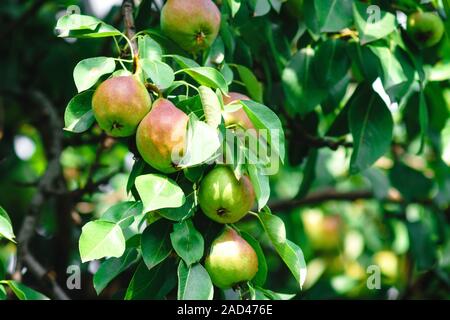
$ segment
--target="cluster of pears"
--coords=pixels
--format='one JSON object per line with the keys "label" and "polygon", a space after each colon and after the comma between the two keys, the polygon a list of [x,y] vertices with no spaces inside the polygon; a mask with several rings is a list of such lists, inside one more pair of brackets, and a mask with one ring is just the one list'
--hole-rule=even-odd
{"label": "cluster of pears", "polygon": [[[94,115],[100,127],[111,137],[127,137],[135,134],[137,150],[145,162],[154,168],[166,174],[174,173],[180,169],[176,161],[185,154],[187,128],[189,117],[166,98],[159,98],[153,102],[146,88],[136,75],[111,78],[103,82],[94,93],[92,102]],[[161,30],[182,48],[193,54],[208,48],[216,38],[220,27],[220,12],[212,0],[168,0],[161,11]],[[201,181],[198,192],[198,202],[204,214],[214,221],[224,224],[235,223],[244,217],[255,204],[255,191],[248,176],[244,175],[238,180],[232,170],[227,165],[217,165]],[[205,263],[206,268],[214,284],[221,288],[229,288],[241,282],[251,280],[258,271],[258,260],[255,250],[234,230],[227,225],[221,235],[213,242]],[[253,125],[243,108],[223,114],[225,125],[233,125],[246,129],[254,129]],[[239,100],[249,100],[247,96],[237,93],[230,93],[222,98],[225,104],[231,104]]]}
{"label": "cluster of pears", "polygon": [[408,17],[407,24],[407,32],[410,37],[418,46],[422,48],[426,48],[431,47],[439,43],[444,33],[445,28],[443,22],[438,14],[430,12],[425,12],[419,11],[412,14]]}
{"label": "cluster of pears", "polygon": [[[136,146],[141,156],[149,165],[162,172],[168,174],[180,170],[173,160],[175,154],[182,156],[185,150],[188,116],[167,99],[160,98],[153,102],[144,85],[135,76],[122,76],[111,78],[103,82],[96,90],[93,97],[93,111],[99,125],[108,135],[115,137],[125,137],[136,134]],[[199,204],[205,215],[216,222],[224,224],[235,223],[245,216],[255,203],[255,192],[249,177],[244,175],[238,180],[232,170],[227,165],[217,165],[201,181],[198,193]],[[233,229],[226,227],[224,231],[213,243],[209,254],[206,260],[206,267],[215,285],[221,288],[228,288],[243,281],[250,280],[254,277],[258,269],[258,260],[254,249]],[[229,113],[224,113],[224,120],[227,125],[236,124],[245,128],[254,128],[244,110],[240,109]],[[249,99],[245,96],[237,93],[231,93],[223,98],[227,105],[241,99]]]}

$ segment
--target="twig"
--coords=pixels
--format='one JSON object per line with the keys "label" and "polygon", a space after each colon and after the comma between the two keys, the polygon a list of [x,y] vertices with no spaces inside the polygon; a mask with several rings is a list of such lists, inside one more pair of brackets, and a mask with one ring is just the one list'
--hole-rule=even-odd
{"label": "twig", "polygon": [[98,181],[93,182],[83,188],[78,189],[71,191],[68,193],[74,201],[75,203],[85,194],[89,194],[96,190],[99,186],[106,183],[114,176],[118,173],[120,172],[120,170],[116,170],[98,180]]}
{"label": "twig", "polygon": [[[370,190],[363,190],[347,192],[339,192],[333,189],[326,189],[328,190],[317,191],[310,194],[300,199],[278,201],[268,204],[272,211],[283,211],[298,207],[317,204],[327,201],[352,201],[368,199],[375,199],[375,194]],[[405,200],[399,197],[389,196],[383,200],[391,203],[404,204]],[[416,202],[425,205],[433,205],[432,200],[427,199]]]}
{"label": "twig", "polygon": [[289,127],[293,129],[296,134],[300,135],[300,140],[305,143],[309,146],[315,148],[328,148],[335,151],[340,147],[350,148],[354,145],[350,142],[348,142],[344,139],[335,140],[327,138],[314,136],[307,132],[307,130],[303,127],[301,123],[294,119],[284,110],[284,114],[288,123]]}
{"label": "twig", "polygon": [[40,212],[47,199],[48,192],[53,186],[59,178],[61,174],[60,156],[62,152],[62,142],[63,138],[62,125],[55,107],[41,92],[32,90],[29,95],[30,100],[41,108],[43,114],[47,117],[49,125],[47,129],[49,130],[51,139],[48,151],[48,155],[49,161],[45,172],[39,181],[37,186],[37,190],[31,201],[29,209],[24,219],[18,234],[18,249],[15,278],[21,281],[21,271],[23,264],[26,264],[32,273],[40,280],[47,280],[51,285],[54,297],[65,300],[69,298],[59,286],[56,281],[48,276],[48,272],[44,268],[33,256],[29,250],[29,242],[34,233],[35,228],[39,218]]}
{"label": "twig", "polygon": [[138,54],[138,47],[137,42],[135,37],[136,31],[134,18],[133,13],[134,8],[134,4],[132,0],[124,0],[122,6],[122,12],[124,23],[125,30],[125,34],[131,42],[132,50],[134,52],[134,56],[132,58],[134,62],[134,66],[136,69]]}
{"label": "twig", "polygon": [[330,149],[335,151],[336,150],[340,147],[351,148],[354,146],[351,142],[347,142],[345,139],[335,140],[319,137],[313,136],[307,133],[308,132],[302,132],[302,137],[307,144],[312,147],[317,148],[322,148],[326,147]]}

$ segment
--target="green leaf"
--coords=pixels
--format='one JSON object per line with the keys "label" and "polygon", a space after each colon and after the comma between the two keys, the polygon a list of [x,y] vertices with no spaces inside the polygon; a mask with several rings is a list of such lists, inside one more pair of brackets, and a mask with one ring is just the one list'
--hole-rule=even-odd
{"label": "green leaf", "polygon": [[141,158],[138,158],[133,165],[133,166],[129,175],[126,188],[127,193],[129,193],[132,189],[135,183],[136,178],[143,173],[144,169],[145,169],[146,165],[145,161]]}
{"label": "green leaf", "polygon": [[337,39],[330,39],[319,45],[317,51],[316,51],[313,63],[315,78],[319,83],[319,85],[329,91],[342,79],[345,77],[350,67],[350,60],[347,54],[346,48],[346,44],[344,41]]}
{"label": "green leaf", "polygon": [[140,62],[143,69],[145,73],[153,82],[159,89],[163,90],[169,88],[173,83],[175,79],[174,73],[171,67],[165,63],[157,60],[141,59]]}
{"label": "green leaf", "polygon": [[189,266],[195,263],[200,261],[203,256],[204,252],[204,240],[200,232],[196,230],[191,219],[184,221],[174,225],[174,229],[170,236],[171,242],[173,247],[176,252],[185,262]]}
{"label": "green leaf", "polygon": [[285,138],[283,128],[280,120],[276,114],[272,110],[266,106],[253,101],[248,100],[240,101],[243,106],[246,113],[255,127],[260,130],[267,130],[267,134],[268,142],[272,148],[272,152],[275,152],[280,158],[282,162],[284,162],[285,154]]}
{"label": "green leaf", "polygon": [[105,57],[96,57],[92,58],[85,59],[79,62],[74,69],[73,76],[78,92],[84,91],[90,88],[97,83],[97,82],[103,75],[111,73],[116,69],[115,61],[113,58]]}
{"label": "green leaf", "polygon": [[135,218],[139,216],[143,213],[143,206],[141,201],[127,201],[125,202],[121,202],[111,207],[106,211],[105,211],[101,217],[101,221],[106,221],[118,224],[123,228],[127,227],[133,223]]}
{"label": "green leaf", "polygon": [[[396,162],[389,174],[389,177],[393,187],[395,187],[402,195],[404,199],[408,202],[415,200],[420,200],[427,199],[433,186],[433,180],[425,176],[422,172],[412,168],[400,162]],[[405,183],[406,180],[409,183]]]}
{"label": "green leaf", "polygon": [[353,6],[353,13],[357,30],[358,30],[360,42],[363,45],[368,43],[385,37],[397,29],[396,18],[394,14],[383,11],[381,11],[379,7],[369,6],[358,1],[354,1]]}
{"label": "green leaf", "polygon": [[65,15],[58,19],[57,24],[55,28],[58,32],[58,37],[85,38],[95,38],[115,36],[120,36],[122,35],[120,31],[96,18],[91,16],[75,14],[71,14],[69,15]]}
{"label": "green leaf", "polygon": [[425,139],[427,135],[428,131],[429,123],[429,116],[427,104],[423,90],[422,90],[419,95],[420,96],[419,101],[419,113],[420,133],[421,139],[420,146],[418,152],[419,154],[423,151],[425,144]]}
{"label": "green leaf", "polygon": [[184,69],[191,68],[197,68],[201,66],[198,63],[191,59],[187,58],[183,56],[177,55],[166,55],[166,56],[171,58],[176,61],[179,66]]}
{"label": "green leaf", "polygon": [[411,253],[416,263],[416,267],[418,271],[422,271],[429,270],[436,264],[437,258],[436,254],[437,250],[436,244],[433,239],[434,235],[429,225],[421,221],[416,222],[411,222],[407,223],[407,227],[410,241],[411,249]]}
{"label": "green leaf", "polygon": [[185,202],[185,196],[181,188],[171,179],[166,176],[158,174],[148,174],[146,175],[142,175],[136,178],[135,185],[144,205],[144,212],[152,211],[163,208],[176,208],[182,206]]}
{"label": "green leaf", "polygon": [[121,257],[125,250],[125,239],[120,226],[111,222],[96,220],[98,221],[92,221],[83,226],[81,235],[79,241],[79,248],[81,259],[83,263],[91,260],[100,259],[104,257]]}
{"label": "green leaf", "polygon": [[209,67],[198,67],[192,68],[193,67],[189,68],[180,70],[186,73],[190,76],[197,82],[201,85],[216,89],[220,89],[224,93],[228,93],[228,88],[227,83],[222,74],[217,70],[213,68]]}
{"label": "green leaf", "polygon": [[186,167],[198,165],[211,159],[216,152],[220,147],[220,139],[217,130],[204,122],[199,120],[196,115],[192,113],[189,116],[189,121],[186,139],[187,143],[186,151],[178,165],[182,167]]}
{"label": "green leaf", "polygon": [[195,200],[195,193],[193,192],[186,196],[186,200],[184,204],[180,207],[176,208],[165,208],[158,210],[159,215],[167,219],[174,221],[181,221],[188,218],[194,214],[195,212],[196,207]]}
{"label": "green leaf", "polygon": [[138,42],[139,58],[142,59],[153,61],[161,61],[163,52],[161,46],[155,41],[147,35],[142,35],[144,36],[138,36],[137,38]]}
{"label": "green leaf", "polygon": [[65,126],[64,130],[76,133],[86,132],[93,124],[95,122],[95,118],[92,109],[92,97],[94,92],[93,90],[89,90],[78,94],[74,97],[71,100],[68,104],[64,116]]}
{"label": "green leaf", "polygon": [[364,90],[361,90],[359,96],[355,98],[354,103],[350,106],[349,115],[349,122],[350,130],[352,134],[354,143],[353,152],[351,157],[350,168],[351,173],[355,173],[363,171],[369,167],[389,150],[391,144],[393,129],[393,121],[391,113],[381,98],[368,87]]}
{"label": "green leaf", "polygon": [[318,40],[320,32],[319,20],[317,17],[315,5],[315,1],[304,1],[303,4],[303,8],[305,21],[305,25],[306,25],[311,35],[313,36],[314,40]]}
{"label": "green leaf", "polygon": [[387,177],[380,169],[373,167],[368,169],[367,169],[361,173],[370,181],[370,182],[372,186],[372,189],[376,198],[379,199],[383,199],[387,197],[389,191],[390,185],[389,181]]}
{"label": "green leaf", "polygon": [[176,266],[171,259],[166,259],[164,262],[149,270],[144,263],[140,263],[135,272],[130,282],[124,299],[129,300],[138,299],[136,300],[149,299],[161,300],[176,286]]}
{"label": "green leaf", "polygon": [[101,264],[99,268],[96,272],[93,278],[93,284],[98,296],[106,287],[109,283],[121,273],[127,269],[137,261],[138,255],[138,251],[133,248],[131,249],[127,249],[123,255],[119,258],[111,258],[105,261]]}
{"label": "green leaf", "polygon": [[286,230],[283,221],[278,217],[266,211],[264,211],[259,214],[259,218],[269,238],[276,250],[291,272],[299,284],[301,289],[303,285],[307,275],[306,263],[301,248],[292,242],[286,239]]}
{"label": "green leaf", "polygon": [[247,91],[252,99],[258,102],[262,102],[263,100],[263,87],[262,83],[258,81],[258,80],[252,71],[248,68],[244,66],[240,65],[234,65],[236,68],[238,72],[240,78],[245,85]]}
{"label": "green leaf", "polygon": [[254,10],[253,16],[256,17],[263,16],[269,13],[269,12],[271,8],[269,0],[250,0],[250,2],[253,6]]}
{"label": "green leaf", "polygon": [[347,27],[351,26],[353,21],[352,6],[353,0],[314,0],[315,7],[319,26],[321,32],[337,32]]}
{"label": "green leaf", "polygon": [[5,300],[6,300],[7,296],[6,290],[5,289],[3,285],[0,285],[0,301]]}
{"label": "green leaf", "polygon": [[14,238],[15,238],[10,218],[9,217],[5,210],[0,206],[0,237],[3,237],[13,242],[15,242]]}
{"label": "green leaf", "polygon": [[147,227],[142,234],[141,240],[141,244],[142,254],[144,261],[148,269],[151,269],[166,259],[169,255],[172,249],[169,235],[171,231],[172,225],[166,220],[159,220],[147,226]]}
{"label": "green leaf", "polygon": [[203,109],[205,115],[206,123],[210,125],[212,128],[216,129],[220,124],[222,119],[221,110],[221,104],[218,97],[214,91],[208,87],[200,86],[198,89],[200,98],[202,103]]}
{"label": "green leaf", "polygon": [[4,281],[0,281],[0,284],[8,285],[17,297],[18,299],[23,300],[49,300],[49,298],[41,293],[24,285],[24,284],[11,280],[2,280]]}
{"label": "green leaf", "polygon": [[286,108],[290,113],[303,115],[310,112],[322,102],[325,97],[326,99],[327,92],[320,85],[315,78],[313,64],[315,53],[312,48],[304,48],[297,52],[292,58],[282,73],[282,82],[283,88],[286,98]]}
{"label": "green leaf", "polygon": [[234,17],[239,10],[241,6],[241,0],[227,0],[229,6],[231,10],[232,17]]}
{"label": "green leaf", "polygon": [[305,166],[303,170],[303,175],[301,184],[297,194],[295,197],[296,199],[300,199],[307,195],[313,184],[316,178],[316,168],[318,157],[318,150],[314,148],[308,152],[307,160]]}
{"label": "green leaf", "polygon": [[254,239],[250,234],[241,231],[240,234],[252,247],[255,251],[257,255],[258,259],[258,270],[255,276],[252,280],[252,281],[255,285],[262,286],[265,284],[267,278],[268,270],[268,269],[265,256],[259,243],[256,239]]}
{"label": "green leaf", "polygon": [[259,287],[255,289],[258,290],[260,290],[264,295],[268,297],[272,300],[290,300],[296,296],[296,294],[291,294],[279,293],[266,289],[264,289]]}
{"label": "green leaf", "polygon": [[378,74],[382,81],[384,88],[391,98],[391,100],[395,101],[406,93],[414,79],[414,70],[403,52],[398,47],[394,50],[388,47],[381,46],[369,45],[370,49],[377,58],[379,62],[379,69]]}
{"label": "green leaf", "polygon": [[208,273],[202,265],[198,263],[192,266],[188,266],[182,261],[180,261],[178,269],[178,289],[177,300],[213,300],[214,290],[213,285]]}
{"label": "green leaf", "polygon": [[266,175],[261,173],[258,167],[252,164],[250,164],[247,166],[250,178],[250,179],[254,188],[257,201],[258,205],[258,211],[265,207],[269,199],[270,195],[270,190],[269,177]]}

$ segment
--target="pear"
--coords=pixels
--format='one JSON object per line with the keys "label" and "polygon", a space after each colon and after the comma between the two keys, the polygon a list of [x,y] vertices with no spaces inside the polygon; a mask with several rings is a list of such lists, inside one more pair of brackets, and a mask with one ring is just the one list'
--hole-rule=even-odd
{"label": "pear", "polygon": [[222,165],[218,165],[203,178],[199,188],[198,199],[200,207],[207,217],[215,221],[221,223],[235,223],[245,216],[253,206],[255,201],[255,191],[248,176],[244,175],[238,181],[233,172],[229,167]]}
{"label": "pear", "polygon": [[[237,110],[232,112],[223,112],[224,121],[226,126],[233,125],[237,125],[243,129],[256,129],[246,113],[243,108]],[[239,93],[233,92],[229,92],[228,95],[223,95],[223,101],[225,105],[233,104],[238,102],[240,100],[252,100],[245,95]]]}
{"label": "pear", "polygon": [[215,4],[210,0],[168,0],[161,10],[161,28],[164,34],[173,40],[183,49],[191,53],[196,53],[210,47],[216,38],[218,34],[220,26],[221,18],[220,12]]}
{"label": "pear", "polygon": [[229,288],[242,282],[249,281],[255,276],[258,270],[258,260],[257,255],[253,248],[234,230],[227,226],[222,234],[214,240],[211,246],[209,254],[205,261],[205,267],[209,274],[214,285],[223,289]]}
{"label": "pear", "polygon": [[152,109],[141,122],[138,127],[136,135],[136,142],[137,148],[141,156],[149,165],[162,172],[167,174],[177,171],[177,161],[184,153],[186,137],[187,125],[189,119],[187,115],[167,99],[160,98],[154,102]]}
{"label": "pear", "polygon": [[93,113],[100,127],[109,135],[113,137],[125,137],[130,136],[135,133],[137,127],[140,122],[150,110],[151,106],[151,99],[144,85],[132,76],[121,76],[111,78],[100,84],[94,93],[92,100]]}
{"label": "pear", "polygon": [[407,32],[414,42],[420,47],[426,48],[431,47],[437,44],[441,39],[443,35],[444,31],[444,25],[441,19],[437,14],[429,12],[415,12],[408,17],[407,26]]}

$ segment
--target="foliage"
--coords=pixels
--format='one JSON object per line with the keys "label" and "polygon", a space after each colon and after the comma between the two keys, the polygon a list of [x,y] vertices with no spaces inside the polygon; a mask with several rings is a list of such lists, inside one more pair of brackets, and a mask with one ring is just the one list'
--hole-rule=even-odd
{"label": "foliage", "polygon": [[[450,6],[447,0],[418,4],[417,0],[363,1],[225,0],[217,2],[222,21],[219,34],[209,49],[193,54],[184,51],[160,30],[160,7],[152,0],[142,0],[130,15],[136,25],[137,35],[130,35],[123,11],[116,6],[101,20],[77,1],[45,1],[30,21],[19,21],[32,6],[31,1],[20,4],[8,0],[0,5],[1,22],[13,25],[18,36],[0,35],[7,40],[6,57],[0,64],[5,79],[0,85],[0,131],[1,149],[0,236],[7,239],[0,243],[0,280],[0,300],[13,293],[20,299],[59,298],[27,273],[22,280],[46,296],[12,279],[13,270],[4,268],[22,247],[13,234],[30,215],[36,216],[39,233],[32,237],[32,251],[41,263],[55,268],[59,284],[64,285],[67,265],[81,266],[84,287],[78,293],[67,291],[70,296],[95,298],[91,291],[102,297],[126,299],[223,299],[237,297],[242,299],[411,298],[449,298],[450,246],[449,208],[450,196],[450,136],[448,115],[450,111]],[[229,127],[223,120],[223,113],[242,109],[257,130],[269,130],[265,140],[272,155],[249,164],[255,150],[244,142],[230,165],[237,179],[248,174],[256,194],[255,209],[233,226],[254,249],[258,257],[258,272],[252,280],[225,291],[214,287],[203,263],[211,244],[224,226],[209,220],[200,210],[197,197],[199,183],[229,149],[220,137]],[[146,85],[153,100],[166,97],[189,117],[186,134],[187,146],[175,173],[163,174],[144,162],[136,148],[134,137],[108,138],[97,125],[91,106],[93,92],[107,78],[133,74]],[[421,48],[406,31],[406,17],[417,11],[437,12],[447,28],[438,45]],[[41,105],[29,94],[33,89],[44,93],[49,101],[56,105],[60,142]],[[372,265],[378,266],[381,273],[381,290],[372,290],[368,284]],[[21,157],[16,139],[28,139],[36,149],[31,157]],[[230,92],[244,93],[251,98],[224,106],[223,99]],[[82,14],[57,14],[73,4],[80,5]],[[44,184],[48,170],[53,170],[58,177]],[[57,169],[50,164],[56,156]]]}

